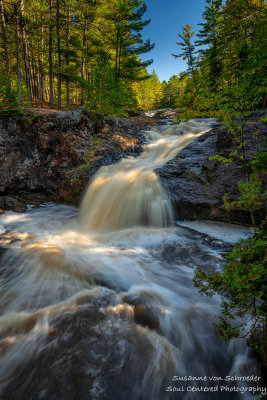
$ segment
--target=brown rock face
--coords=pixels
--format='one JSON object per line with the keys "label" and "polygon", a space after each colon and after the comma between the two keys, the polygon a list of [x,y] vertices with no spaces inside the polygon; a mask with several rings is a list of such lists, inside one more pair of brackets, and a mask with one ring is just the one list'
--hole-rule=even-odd
{"label": "brown rock face", "polygon": [[138,129],[132,122],[124,119],[105,120],[102,116],[79,110],[74,111],[53,113],[42,115],[32,113],[17,119],[0,119],[0,208],[21,211],[25,209],[25,203],[37,203],[48,199],[61,200],[69,202],[77,202],[90,176],[102,165],[106,165],[119,160],[126,154],[136,154],[141,151]]}

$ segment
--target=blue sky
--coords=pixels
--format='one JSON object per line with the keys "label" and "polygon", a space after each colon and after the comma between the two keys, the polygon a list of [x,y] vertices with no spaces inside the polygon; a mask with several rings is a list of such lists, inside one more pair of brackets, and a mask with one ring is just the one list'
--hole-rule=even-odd
{"label": "blue sky", "polygon": [[149,53],[142,55],[143,60],[153,58],[154,62],[148,69],[149,73],[155,69],[160,81],[167,80],[173,75],[178,74],[186,69],[186,63],[180,58],[176,59],[170,54],[180,54],[180,47],[176,43],[178,40],[178,33],[182,33],[182,27],[188,23],[196,31],[200,28],[197,24],[201,22],[206,0],[145,0],[147,7],[147,13],[143,16],[147,19],[151,18],[151,22],[143,31],[143,39],[149,38],[151,42],[156,44],[154,49]]}

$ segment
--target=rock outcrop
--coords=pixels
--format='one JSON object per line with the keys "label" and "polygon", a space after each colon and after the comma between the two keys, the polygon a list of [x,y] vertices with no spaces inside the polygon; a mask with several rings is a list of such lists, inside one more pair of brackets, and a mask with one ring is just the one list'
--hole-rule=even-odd
{"label": "rock outcrop", "polygon": [[75,111],[50,113],[43,115],[32,113],[27,114],[22,117],[1,119],[0,124],[0,209],[9,209],[20,212],[24,210],[27,203],[34,204],[50,200],[77,203],[80,197],[89,177],[101,166],[113,163],[127,155],[136,155],[140,153],[142,139],[139,131],[138,124],[145,123],[145,118],[137,119],[116,118],[112,119],[106,119],[102,116],[80,110]]}
{"label": "rock outcrop", "polygon": [[[242,224],[251,225],[251,220],[249,212],[237,209],[226,211],[222,199],[225,193],[229,193],[231,200],[238,200],[240,193],[237,185],[240,180],[245,180],[244,172],[239,168],[235,162],[226,165],[216,160],[209,160],[209,157],[219,154],[226,157],[234,150],[233,135],[229,133],[226,127],[221,125],[217,125],[210,131],[198,138],[162,168],[158,172],[162,182],[172,201],[178,219],[189,219],[193,220],[199,218]],[[246,153],[249,160],[256,149],[261,146],[261,141],[267,132],[267,127],[256,120],[248,122],[246,129]],[[264,210],[260,210],[257,214],[260,220],[263,216]]]}

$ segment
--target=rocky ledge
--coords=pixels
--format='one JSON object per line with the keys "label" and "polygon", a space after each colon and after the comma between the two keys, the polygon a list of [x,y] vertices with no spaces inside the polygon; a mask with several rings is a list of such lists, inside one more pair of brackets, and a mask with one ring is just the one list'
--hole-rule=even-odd
{"label": "rocky ledge", "polygon": [[26,113],[22,117],[2,118],[0,122],[0,209],[19,211],[24,211],[27,204],[38,204],[45,201],[51,200],[60,202],[77,203],[89,179],[99,167],[113,163],[128,155],[136,156],[141,152],[142,136],[139,128],[148,124],[153,124],[153,120],[142,115],[137,115],[131,118],[118,118],[108,119],[103,116],[80,110],[65,112],[48,112],[44,113],[32,112]]}
{"label": "rocky ledge", "polygon": [[[158,171],[162,182],[172,201],[176,214],[177,219],[206,219],[247,225],[251,225],[251,218],[249,212],[237,209],[227,211],[223,204],[223,197],[225,193],[229,193],[231,200],[237,200],[240,195],[238,187],[238,182],[246,179],[243,172],[234,161],[227,166],[216,160],[211,160],[208,158],[217,154],[228,157],[234,148],[233,135],[229,133],[226,127],[218,124],[213,129],[198,138],[162,168]],[[245,130],[246,142],[246,150],[247,158],[251,159],[256,149],[260,149],[262,141],[266,136],[267,130],[267,126],[260,123],[259,118],[265,115],[265,111],[251,116]],[[263,208],[256,213],[256,217],[259,221],[263,219],[267,209]]]}

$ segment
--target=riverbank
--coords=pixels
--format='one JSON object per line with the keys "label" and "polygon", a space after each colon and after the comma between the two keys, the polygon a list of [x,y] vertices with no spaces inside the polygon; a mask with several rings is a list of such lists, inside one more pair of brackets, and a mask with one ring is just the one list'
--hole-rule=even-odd
{"label": "riverbank", "polygon": [[142,149],[143,138],[140,132],[141,127],[155,123],[152,118],[141,115],[137,115],[130,118],[105,118],[101,115],[87,112],[80,109],[67,112],[28,112],[21,117],[4,118],[0,119],[0,173],[1,177],[0,194],[0,209],[21,212],[25,211],[27,204],[37,205],[47,201],[61,202],[71,204],[77,204],[89,179],[101,166],[112,164],[119,161],[122,157],[139,155]]}

